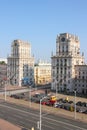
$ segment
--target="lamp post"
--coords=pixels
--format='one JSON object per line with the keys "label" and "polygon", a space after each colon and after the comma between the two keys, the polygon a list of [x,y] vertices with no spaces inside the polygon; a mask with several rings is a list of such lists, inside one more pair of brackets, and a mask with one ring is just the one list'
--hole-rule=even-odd
{"label": "lamp post", "polygon": [[6,100],[6,81],[5,83],[5,102]]}
{"label": "lamp post", "polygon": [[31,86],[29,86],[30,90],[29,88],[29,94],[30,106],[31,108]]}
{"label": "lamp post", "polygon": [[74,111],[75,113],[74,114],[75,120],[76,118],[76,90],[74,90],[75,95],[74,104],[75,109]]}
{"label": "lamp post", "polygon": [[42,129],[42,111],[41,104],[42,100],[46,98],[48,96],[41,98],[40,101],[40,122],[39,120],[40,126],[40,130]]}
{"label": "lamp post", "polygon": [[41,115],[42,117],[41,112],[42,114],[41,110],[42,112],[41,105],[42,99],[40,99],[40,130],[41,130],[42,122],[42,121]]}
{"label": "lamp post", "polygon": [[57,80],[56,83],[56,99],[57,97],[57,92],[58,94],[57,85]]}
{"label": "lamp post", "polygon": [[2,80],[4,80],[4,90],[5,100],[6,102],[6,90],[7,82],[7,78],[6,77]]}

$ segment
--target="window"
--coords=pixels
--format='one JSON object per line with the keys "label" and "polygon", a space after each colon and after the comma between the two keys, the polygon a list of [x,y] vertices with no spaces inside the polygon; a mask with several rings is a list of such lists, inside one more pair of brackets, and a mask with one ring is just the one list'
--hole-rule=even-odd
{"label": "window", "polygon": [[17,43],[15,43],[14,46],[17,46]]}
{"label": "window", "polygon": [[68,72],[68,76],[70,79],[70,72]]}
{"label": "window", "polygon": [[82,76],[82,79],[84,79],[84,76]]}
{"label": "window", "polygon": [[81,86],[84,87],[84,85]]}
{"label": "window", "polygon": [[79,77],[80,79],[80,76]]}
{"label": "window", "polygon": [[68,83],[70,83],[70,80],[68,80]]}
{"label": "window", "polygon": [[57,59],[57,63],[59,63],[59,59]]}

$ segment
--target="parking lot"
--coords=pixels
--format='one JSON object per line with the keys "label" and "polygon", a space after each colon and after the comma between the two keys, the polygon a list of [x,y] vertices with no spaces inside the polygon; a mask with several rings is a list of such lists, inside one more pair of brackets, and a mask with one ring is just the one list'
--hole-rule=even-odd
{"label": "parking lot", "polygon": [[87,114],[87,99],[81,98],[76,97],[76,105],[75,102],[75,97],[71,96],[63,95],[59,95],[58,93],[57,100],[53,101],[50,100],[51,96],[55,94],[54,93],[50,93],[47,97],[45,94],[46,93],[41,92],[37,92],[35,93],[34,91],[34,93],[30,95],[30,93],[23,93],[9,96],[16,99],[22,99],[26,101],[30,101],[29,100],[32,102],[36,103],[40,103],[40,99],[43,99],[41,98],[46,97],[42,100],[41,104],[44,105],[51,106],[51,107],[64,109],[72,112],[73,111],[75,110],[75,104],[76,106],[76,112],[83,113]]}

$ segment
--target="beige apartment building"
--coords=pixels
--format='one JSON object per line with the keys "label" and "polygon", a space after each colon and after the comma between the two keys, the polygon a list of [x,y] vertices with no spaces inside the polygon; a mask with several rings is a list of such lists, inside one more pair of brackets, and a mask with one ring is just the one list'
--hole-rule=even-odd
{"label": "beige apartment building", "polygon": [[35,83],[37,85],[43,85],[51,83],[51,63],[43,62],[44,61],[40,61],[35,65],[34,69],[34,73]]}
{"label": "beige apartment building", "polygon": [[0,88],[3,87],[4,87],[4,85],[7,79],[7,64],[0,64]]}
{"label": "beige apartment building", "polygon": [[87,94],[87,65],[76,65],[75,68],[75,84],[74,84],[76,89],[78,93]]}
{"label": "beige apartment building", "polygon": [[51,88],[52,90],[61,91],[67,91],[72,92],[74,90],[75,86],[74,84],[75,80],[75,66],[78,65],[82,65],[86,64],[84,62],[84,54],[81,55],[80,52],[80,42],[78,36],[73,35],[68,33],[63,33],[58,36],[57,34],[56,43],[56,55],[52,55],[51,59],[52,67],[52,81]]}
{"label": "beige apartment building", "polygon": [[7,59],[7,75],[8,83],[16,86],[28,85],[34,82],[34,57],[31,56],[31,45],[27,42],[25,42],[21,40],[14,40],[11,45],[11,54]]}

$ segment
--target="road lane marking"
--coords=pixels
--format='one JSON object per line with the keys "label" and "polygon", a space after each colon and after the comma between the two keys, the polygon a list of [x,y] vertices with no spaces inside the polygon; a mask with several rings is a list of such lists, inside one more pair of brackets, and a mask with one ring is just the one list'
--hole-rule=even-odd
{"label": "road lane marking", "polygon": [[68,128],[70,127],[61,126],[68,130],[73,130],[73,128]]}
{"label": "road lane marking", "polygon": [[87,130],[87,129],[81,127],[71,124],[69,124],[65,122],[57,120],[52,119],[45,117],[45,119],[46,119],[60,123],[66,125],[71,126],[75,128],[79,128],[79,130]]}

